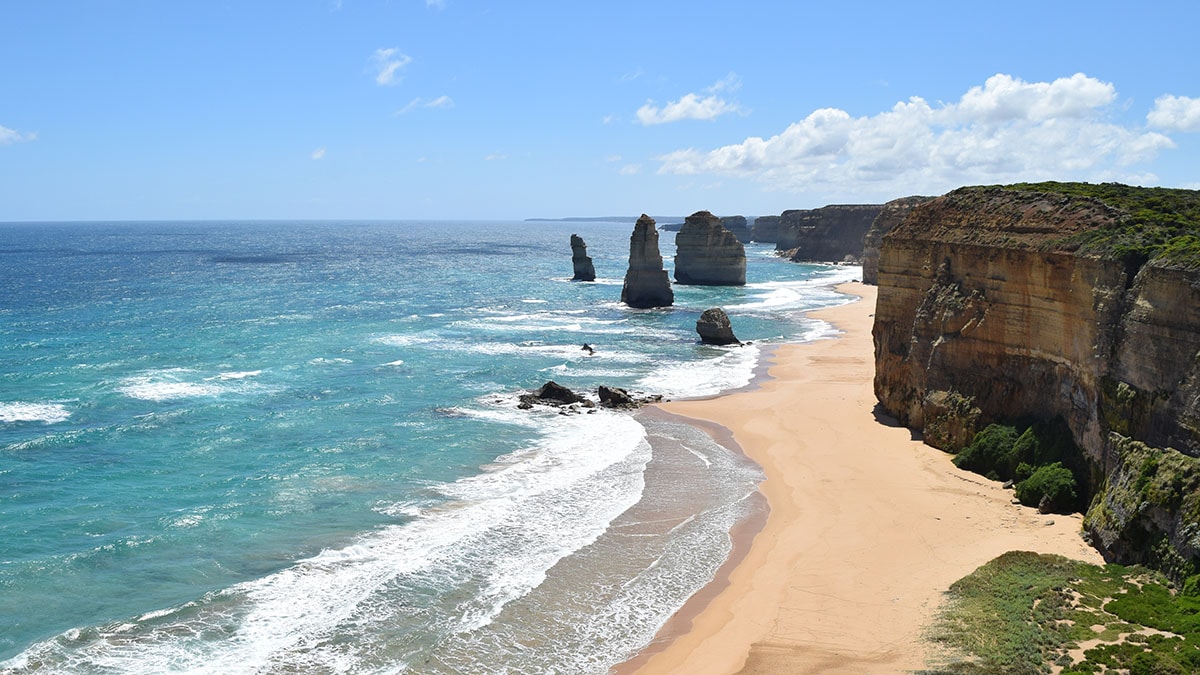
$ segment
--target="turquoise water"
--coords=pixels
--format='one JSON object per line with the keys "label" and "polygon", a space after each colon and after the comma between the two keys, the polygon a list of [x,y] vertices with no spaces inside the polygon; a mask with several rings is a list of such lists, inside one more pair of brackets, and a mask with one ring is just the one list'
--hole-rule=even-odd
{"label": "turquoise water", "polygon": [[[763,345],[826,336],[829,327],[802,317],[807,309],[841,303],[828,285],[858,276],[858,268],[795,265],[778,259],[765,246],[751,245],[745,288],[677,287],[674,309],[632,311],[617,302],[628,251],[629,223],[424,222],[150,223],[0,224],[0,659],[3,672],[601,672],[636,652],[687,597],[707,581],[728,553],[728,527],[753,510],[758,469],[686,425],[616,411],[574,415],[516,409],[516,395],[551,379],[581,391],[605,384],[675,397],[713,394],[749,383]],[[693,323],[710,306],[725,307],[747,347],[713,348],[697,344]],[[569,234],[584,236],[600,277],[597,283],[571,283]]]}

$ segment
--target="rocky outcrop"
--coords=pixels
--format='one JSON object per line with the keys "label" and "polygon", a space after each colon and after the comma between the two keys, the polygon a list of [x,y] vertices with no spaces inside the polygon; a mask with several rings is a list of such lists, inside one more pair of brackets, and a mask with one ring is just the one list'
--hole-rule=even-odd
{"label": "rocky outcrop", "polygon": [[594,281],[596,277],[594,266],[591,258],[587,254],[586,244],[583,239],[576,234],[572,234],[570,238],[570,243],[572,251],[573,274],[572,281]]}
{"label": "rocky outcrop", "polygon": [[778,233],[780,216],[760,216],[755,219],[751,231],[751,237],[752,241],[760,243],[776,243],[778,238]]}
{"label": "rocky outcrop", "polygon": [[747,224],[747,219],[742,215],[722,217],[720,220],[722,226],[734,234],[738,241],[744,244],[751,242],[751,232]]}
{"label": "rocky outcrop", "polygon": [[863,243],[862,261],[863,271],[863,283],[873,285],[877,284],[879,252],[883,236],[897,226],[915,206],[930,201],[934,197],[918,196],[911,196],[890,201],[884,204],[880,213],[874,220],[864,238]]}
{"label": "rocky outcrop", "polygon": [[630,239],[630,249],[629,264],[625,277],[620,300],[631,307],[642,308],[664,307],[672,305],[674,298],[668,275],[663,266],[663,261],[659,247],[659,238],[654,219],[644,214],[637,221]]}
{"label": "rocky outcrop", "polygon": [[704,311],[697,322],[696,329],[703,343],[718,345],[741,344],[734,334],[728,315],[720,308],[711,308]]}
{"label": "rocky outcrop", "polygon": [[744,245],[721,224],[721,219],[706,211],[699,211],[686,218],[683,227],[676,236],[675,279],[678,283],[698,285],[744,285],[746,277],[746,261]]}
{"label": "rocky outcrop", "polygon": [[856,262],[860,260],[863,252],[863,239],[874,220],[882,210],[883,205],[831,205],[816,209],[784,211],[781,215],[775,249],[793,261]]}
{"label": "rocky outcrop", "polygon": [[[1200,571],[1200,505],[1190,503],[1178,486],[1200,484],[1200,471],[1192,459],[1200,455],[1200,271],[1191,234],[1148,249],[1144,240],[1164,231],[1187,231],[1177,216],[1153,212],[1163,204],[1184,204],[1200,214],[1200,193],[1072,184],[1046,184],[1018,189],[963,188],[916,207],[882,241],[878,272],[879,289],[874,326],[876,395],[882,407],[907,426],[923,432],[928,443],[955,452],[988,422],[1025,419],[1064,420],[1091,470],[1091,506],[1086,521],[1087,534],[1107,556],[1126,561],[1153,562],[1161,549]],[[1170,466],[1167,492],[1137,499]]]}

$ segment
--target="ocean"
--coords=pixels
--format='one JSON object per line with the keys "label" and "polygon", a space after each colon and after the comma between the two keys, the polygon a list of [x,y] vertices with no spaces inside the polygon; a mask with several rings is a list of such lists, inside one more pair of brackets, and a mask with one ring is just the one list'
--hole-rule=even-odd
{"label": "ocean", "polygon": [[[749,244],[746,287],[676,286],[671,309],[632,310],[619,303],[631,222],[321,222],[6,223],[0,231],[0,673],[601,673],[636,654],[683,602],[711,579],[730,553],[730,527],[760,510],[758,467],[694,427],[661,416],[596,409],[569,415],[553,409],[518,410],[517,395],[552,380],[594,397],[599,384],[676,398],[713,395],[748,385],[773,344],[829,337],[833,330],[804,312],[845,302],[830,286],[860,277],[861,268],[787,263],[769,245]],[[694,327],[700,312],[723,306],[745,347],[699,345]],[[571,282],[570,233],[585,238],[599,277],[595,283]],[[660,238],[668,269],[675,246],[669,231]]]}

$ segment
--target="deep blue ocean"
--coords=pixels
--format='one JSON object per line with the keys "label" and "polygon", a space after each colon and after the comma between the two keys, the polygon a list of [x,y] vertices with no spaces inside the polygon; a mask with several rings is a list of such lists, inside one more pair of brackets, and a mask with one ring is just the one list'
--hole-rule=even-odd
{"label": "deep blue ocean", "polygon": [[[600,673],[637,653],[681,604],[712,577],[730,551],[729,527],[755,510],[759,469],[691,426],[645,414],[602,410],[572,415],[517,409],[517,395],[550,379],[593,395],[599,383],[675,398],[710,395],[747,385],[771,344],[827,337],[832,330],[802,312],[844,302],[829,286],[859,277],[860,268],[792,264],[774,256],[769,245],[748,245],[748,285],[738,288],[675,286],[676,306],[663,310],[632,310],[619,303],[632,223],[405,222],[0,223],[0,673]],[[694,321],[713,305],[726,308],[745,347],[714,348],[698,344]],[[570,235],[583,236],[600,278],[594,283],[571,282]],[[670,268],[674,233],[663,232],[660,241]]]}

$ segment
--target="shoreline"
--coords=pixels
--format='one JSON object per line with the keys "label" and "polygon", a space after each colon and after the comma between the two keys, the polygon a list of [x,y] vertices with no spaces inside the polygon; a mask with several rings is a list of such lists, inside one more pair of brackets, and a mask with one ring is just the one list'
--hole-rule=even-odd
{"label": "shoreline", "polygon": [[743,520],[730,532],[734,548],[711,582],[690,598],[639,654],[610,670],[614,675],[675,673],[800,672],[902,672],[926,668],[935,651],[921,636],[951,583],[1008,550],[1034,550],[1097,563],[1101,557],[1079,537],[1081,516],[1044,515],[1011,503],[1012,493],[997,482],[954,468],[948,454],[924,444],[877,409],[872,384],[874,369],[871,329],[876,288],[848,282],[836,288],[858,300],[808,313],[833,324],[841,332],[833,339],[774,346],[764,359],[769,374],[746,387],[714,397],[657,404],[652,414],[667,414],[703,429],[719,443],[754,460],[766,475],[758,490],[765,499],[763,514]]}

